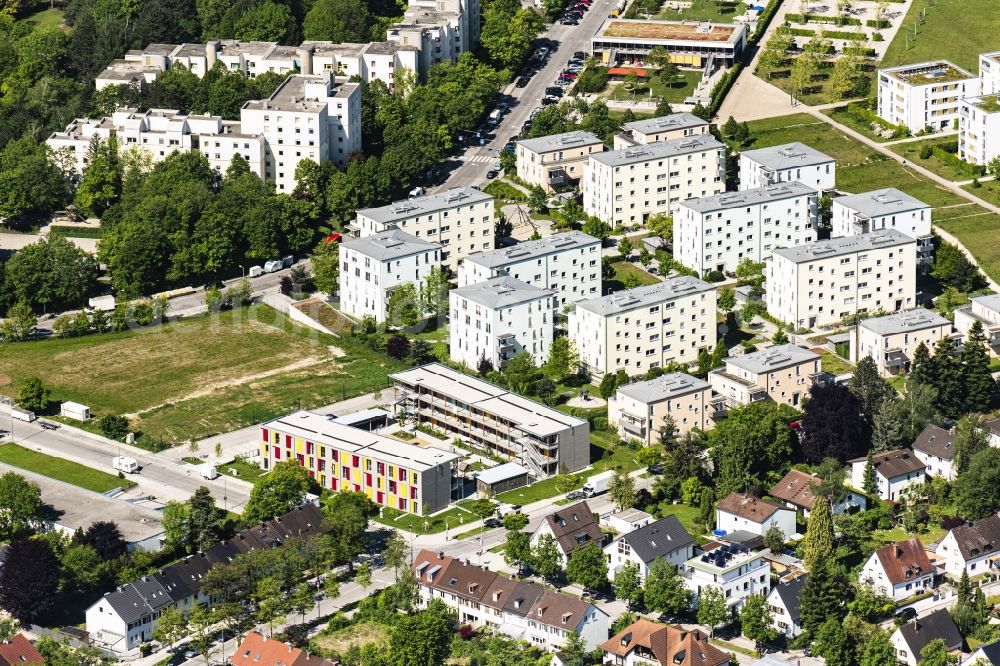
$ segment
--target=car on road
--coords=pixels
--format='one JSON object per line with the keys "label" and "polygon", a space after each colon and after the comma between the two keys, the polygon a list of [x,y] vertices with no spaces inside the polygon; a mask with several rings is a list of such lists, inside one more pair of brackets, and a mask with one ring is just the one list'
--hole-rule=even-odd
{"label": "car on road", "polygon": [[491,180],[496,178],[499,175],[497,170],[492,169],[487,172],[486,177]]}
{"label": "car on road", "polygon": [[574,26],[579,24],[577,19],[567,17],[560,19],[560,24],[565,25]]}
{"label": "car on road", "polygon": [[564,92],[562,88],[558,86],[547,86],[544,91],[546,95],[550,95],[559,97],[563,96]]}
{"label": "car on road", "polygon": [[559,77],[572,80],[576,79],[578,75],[576,72],[568,71],[563,71]]}
{"label": "car on road", "polygon": [[539,61],[544,61],[548,56],[550,51],[548,47],[540,47],[535,54],[535,58]]}
{"label": "car on road", "polygon": [[493,517],[487,518],[484,522],[485,527],[490,528],[497,528],[502,527],[503,523],[500,519]]}
{"label": "car on road", "polygon": [[59,425],[57,424],[45,421],[42,421],[39,426],[45,430],[53,431],[59,429]]}
{"label": "car on road", "polygon": [[542,105],[550,105],[558,103],[559,99],[555,97],[551,96],[545,96],[541,101]]}
{"label": "car on road", "polygon": [[904,622],[907,622],[917,617],[917,612],[915,608],[910,606],[899,609],[895,614],[895,617],[898,618]]}
{"label": "car on road", "polygon": [[214,288],[217,289],[221,289],[225,288],[225,283],[220,280],[211,280],[203,285],[203,290],[208,291]]}
{"label": "car on road", "polygon": [[574,490],[566,494],[566,500],[573,500],[582,499],[586,496],[582,491],[578,490]]}
{"label": "car on road", "polygon": [[515,152],[516,148],[516,144],[512,142],[510,142],[504,146],[503,150],[505,150],[512,153]]}
{"label": "car on road", "polygon": [[530,130],[532,126],[532,121],[529,119],[524,122],[521,129],[522,133],[528,133]]}
{"label": "car on road", "polygon": [[585,60],[586,56],[586,53],[582,51],[578,51],[574,52],[573,57],[582,60],[580,61]]}
{"label": "car on road", "polygon": [[530,77],[526,75],[522,75],[516,80],[515,84],[517,88],[525,88],[530,81]]}

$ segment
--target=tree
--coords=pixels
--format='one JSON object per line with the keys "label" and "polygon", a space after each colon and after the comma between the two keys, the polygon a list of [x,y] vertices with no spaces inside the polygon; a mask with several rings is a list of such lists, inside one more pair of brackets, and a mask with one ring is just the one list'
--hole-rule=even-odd
{"label": "tree", "polygon": [[968,259],[964,253],[955,246],[942,241],[939,236],[934,236],[935,251],[934,262],[930,275],[943,285],[942,286],[952,288],[964,293],[968,293],[986,287],[986,281],[979,269]]}
{"label": "tree", "polygon": [[532,556],[530,540],[530,535],[521,531],[516,530],[512,531],[508,531],[506,540],[504,546],[503,554],[504,560],[507,565],[512,567],[516,566],[519,572],[532,561]]}
{"label": "tree", "polygon": [[783,345],[789,343],[789,339],[787,333],[782,329],[778,329],[772,337],[772,343],[775,345]]}
{"label": "tree", "polygon": [[714,629],[726,621],[729,613],[725,598],[719,588],[713,585],[703,586],[698,598],[697,622],[710,627],[710,634],[714,635]]}
{"label": "tree", "polygon": [[378,514],[378,506],[363,493],[342,491],[332,495],[324,503],[323,508],[329,527],[327,539],[331,546],[335,564],[347,564],[353,567],[353,562],[366,546],[365,532],[369,519]]}
{"label": "tree", "polygon": [[848,666],[852,663],[851,650],[848,637],[842,623],[835,618],[830,618],[822,624],[816,634],[815,647],[816,654],[821,655],[829,666]]}
{"label": "tree", "polygon": [[40,490],[38,485],[13,472],[8,472],[0,476],[0,541],[9,541],[25,534],[34,529],[40,521],[40,513],[43,505]]}
{"label": "tree", "polygon": [[271,471],[254,486],[242,514],[245,521],[250,524],[258,523],[289,512],[303,502],[310,485],[310,474],[294,460],[288,460],[276,464]]}
{"label": "tree", "polygon": [[867,455],[866,464],[864,471],[862,489],[867,496],[871,498],[875,498],[879,496],[878,483],[872,454],[870,451]]}
{"label": "tree", "polygon": [[876,416],[873,431],[873,448],[878,452],[908,446],[912,443],[927,424],[936,420],[938,413],[935,406],[936,398],[936,390],[928,384],[914,381],[912,376],[907,383],[907,389],[901,398],[885,404]]}
{"label": "tree", "polygon": [[313,275],[313,282],[317,290],[330,295],[337,294],[339,283],[339,244],[332,242],[321,241],[315,247],[310,257]]}
{"label": "tree", "polygon": [[690,608],[692,595],[674,566],[664,558],[656,558],[650,567],[643,592],[643,599],[647,607],[656,612],[662,613],[677,614],[685,612]]}
{"label": "tree", "polygon": [[543,534],[531,550],[531,565],[535,572],[545,580],[551,582],[561,573],[561,557],[555,540],[550,534]]}
{"label": "tree", "polygon": [[[8,142],[0,153],[0,217],[5,218],[8,225],[19,226],[30,220],[39,219],[63,207],[69,200],[68,182],[56,165],[49,160],[46,145],[35,140],[30,132],[25,132],[22,137]],[[38,45],[23,44],[18,48],[31,48]],[[35,52],[41,55],[45,50]]]}
{"label": "tree", "polygon": [[794,416],[794,411],[784,405],[763,401],[730,410],[726,419],[717,425],[708,435],[710,450],[718,472],[717,494],[721,497],[733,492],[744,492],[748,485],[762,487],[771,485],[767,483],[769,473],[779,473],[787,467],[791,454],[791,431],[787,424]]}
{"label": "tree", "polygon": [[934,374],[932,384],[938,391],[937,406],[940,411],[947,416],[955,418],[961,415],[964,401],[963,370],[960,356],[953,338],[946,337],[936,343],[931,363]]}
{"label": "tree", "polygon": [[433,266],[426,276],[420,294],[424,310],[436,317],[447,312],[450,286],[446,269],[438,266]]}
{"label": "tree", "polygon": [[604,375],[598,387],[598,393],[600,397],[606,400],[615,394],[617,387],[616,376],[612,373],[609,372]]}
{"label": "tree", "polygon": [[862,415],[862,403],[849,388],[841,384],[814,384],[810,390],[810,399],[805,403],[802,430],[801,446],[804,457],[810,462],[817,463],[826,458],[834,458],[842,463],[861,454],[870,448],[871,432]]}
{"label": "tree", "polygon": [[911,383],[916,383],[933,386],[933,372],[931,356],[927,346],[921,341],[914,350],[914,354],[907,379],[907,388]]}
{"label": "tree", "polygon": [[415,366],[421,366],[433,362],[435,359],[434,353],[430,343],[422,338],[415,338],[410,345],[410,358]]}
{"label": "tree", "polygon": [[40,539],[11,541],[4,565],[0,570],[0,605],[22,624],[36,622],[56,607],[59,598],[58,593],[60,563],[52,551],[47,541]]}
{"label": "tree", "polygon": [[481,377],[485,377],[496,370],[495,369],[492,361],[485,357],[485,351],[478,361],[476,368]]}
{"label": "tree", "polygon": [[833,98],[837,100],[841,99],[855,88],[855,79],[859,72],[861,63],[858,58],[850,53],[845,53],[835,61],[828,83],[828,90]]}
{"label": "tree", "polygon": [[388,663],[400,666],[427,666],[444,663],[449,654],[455,618],[453,614],[440,599],[433,599],[423,612],[402,616],[394,625],[391,632],[389,648],[390,659]]}
{"label": "tree", "polygon": [[26,340],[33,336],[37,323],[37,318],[28,303],[24,301],[19,301],[8,309],[7,316],[4,320],[0,321],[0,338],[8,342],[17,342]]}
{"label": "tree", "polygon": [[807,532],[802,542],[803,554],[803,561],[806,569],[811,572],[816,566],[819,559],[833,561],[835,554],[833,543],[834,536],[831,509],[829,501],[823,497],[817,497],[807,522]]}
{"label": "tree", "polygon": [[642,582],[639,575],[638,565],[633,562],[627,562],[615,575],[613,583],[616,598],[627,600],[629,609],[642,595]]}
{"label": "tree", "polygon": [[967,572],[964,568],[957,589],[957,601],[950,611],[952,618],[962,635],[972,635],[982,626],[988,622],[991,610],[980,589],[973,591]]}
{"label": "tree", "polygon": [[188,503],[188,523],[190,543],[195,550],[203,552],[213,545],[219,540],[221,532],[221,522],[224,517],[223,513],[216,505],[215,500],[206,486],[200,486],[194,493]]}
{"label": "tree", "polygon": [[387,315],[386,320],[390,325],[407,327],[416,325],[422,317],[419,295],[413,283],[405,283],[396,286],[390,295],[387,304]]}
{"label": "tree", "polygon": [[961,351],[961,360],[963,372],[963,383],[965,390],[965,411],[983,413],[989,411],[994,399],[996,387],[991,372],[987,339],[980,321],[976,320],[970,328]]}
{"label": "tree", "polygon": [[717,307],[724,312],[730,312],[736,307],[736,300],[735,291],[731,288],[725,287],[718,290]]}
{"label": "tree", "polygon": [[84,251],[62,236],[58,235],[44,238],[19,250],[5,265],[4,286],[10,300],[23,301],[36,309],[59,310],[82,306],[95,285],[99,274],[98,262],[95,257]]}
{"label": "tree", "polygon": [[385,564],[393,569],[395,578],[398,581],[400,569],[406,565],[406,551],[407,549],[405,540],[399,532],[393,531],[389,538],[387,539],[383,553]]}
{"label": "tree", "polygon": [[157,625],[153,632],[153,639],[165,644],[172,649],[175,642],[184,635],[187,624],[186,618],[181,610],[175,606],[170,606],[161,612]]}
{"label": "tree", "polygon": [[779,553],[783,552],[786,536],[783,531],[774,524],[763,534],[764,544],[772,553]]}
{"label": "tree", "polygon": [[572,340],[569,336],[557,336],[550,345],[548,356],[544,370],[553,380],[560,381],[576,373],[579,365],[579,358]]}
{"label": "tree", "polygon": [[566,568],[567,578],[572,582],[579,584],[586,589],[595,590],[603,589],[608,584],[608,569],[603,550],[597,543],[591,542],[585,546],[572,551]]}
{"label": "tree", "polygon": [[[197,651],[205,660],[208,665],[209,653],[214,642],[215,638],[214,626],[218,620],[218,615],[209,608],[207,604],[197,604],[188,612],[186,631],[190,638],[189,645]],[[279,599],[284,602],[285,596],[279,595]]]}
{"label": "tree", "polygon": [[366,3],[361,0],[316,0],[303,20],[303,34],[307,40],[330,41],[334,43],[355,42],[367,42],[370,38],[369,29],[372,22]]}
{"label": "tree", "polygon": [[108,521],[99,521],[91,524],[80,539],[81,543],[92,547],[101,561],[108,561],[118,558],[126,553],[127,545],[116,523]]}
{"label": "tree", "polygon": [[977,415],[966,415],[958,420],[955,429],[955,435],[953,449],[953,464],[956,475],[960,477],[968,470],[972,459],[975,455],[989,446],[990,434],[981,417]]}
{"label": "tree", "polygon": [[870,355],[865,355],[858,363],[852,376],[847,385],[851,392],[857,397],[861,404],[861,408],[865,418],[870,425],[874,424],[875,417],[883,405],[896,397],[896,392],[888,382],[879,374],[876,364]]}
{"label": "tree", "polygon": [[978,520],[1000,511],[1000,449],[989,447],[972,456],[967,470],[954,481],[952,494],[960,516],[967,520]]}
{"label": "tree", "polygon": [[811,53],[803,53],[794,60],[789,77],[795,96],[801,95],[809,89],[816,74],[818,67],[817,60]]}
{"label": "tree", "polygon": [[100,418],[98,422],[98,427],[103,435],[108,438],[119,441],[123,441],[128,433],[130,425],[127,417],[119,415],[105,415]]}
{"label": "tree", "polygon": [[947,666],[958,663],[958,657],[950,655],[947,645],[943,639],[938,638],[931,641],[924,646],[920,652],[920,658],[918,661],[918,666]]}
{"label": "tree", "polygon": [[366,561],[356,568],[355,581],[365,592],[373,584],[371,567]]}
{"label": "tree", "polygon": [[860,662],[860,666],[897,666],[898,662],[896,655],[896,651],[887,633],[876,627],[871,633],[865,646]]}
{"label": "tree", "polygon": [[751,595],[745,598],[743,607],[740,612],[740,622],[742,633],[745,637],[758,643],[769,643],[775,640],[778,632],[772,627],[772,618],[764,595]]}
{"label": "tree", "polygon": [[164,508],[161,521],[164,531],[164,546],[168,551],[175,552],[186,550],[190,541],[190,525],[187,505],[183,503],[171,500],[167,502]]}
{"label": "tree", "polygon": [[617,250],[623,259],[625,259],[630,255],[634,248],[631,240],[626,236],[622,236],[617,243]]}
{"label": "tree", "polygon": [[386,343],[386,353],[392,358],[399,360],[406,358],[410,353],[410,342],[406,335],[401,334],[397,334],[389,337]]}
{"label": "tree", "polygon": [[803,629],[813,636],[827,620],[832,618],[840,619],[843,600],[843,588],[837,580],[831,559],[818,559],[810,570],[806,581],[803,587],[800,603],[800,616]]}
{"label": "tree", "polygon": [[637,495],[634,478],[630,476],[627,470],[623,468],[617,468],[614,473],[609,483],[608,495],[612,502],[617,506],[619,511],[634,506],[637,500]]}

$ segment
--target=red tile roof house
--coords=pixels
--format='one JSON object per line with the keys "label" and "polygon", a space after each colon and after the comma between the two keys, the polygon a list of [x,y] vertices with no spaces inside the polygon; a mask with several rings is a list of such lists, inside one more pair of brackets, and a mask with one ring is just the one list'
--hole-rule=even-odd
{"label": "red tile roof house", "polygon": [[419,605],[424,608],[433,599],[440,599],[458,614],[459,622],[477,628],[488,627],[495,631],[526,642],[541,649],[554,652],[563,648],[571,632],[578,632],[589,650],[593,650],[608,638],[608,615],[599,608],[576,597],[551,591],[533,583],[518,581],[449,556],[424,549],[414,559],[413,570],[419,587]]}
{"label": "red tile roof house", "polygon": [[889,544],[875,551],[866,562],[860,574],[860,581],[864,584],[871,586],[876,593],[889,597],[896,601],[902,601],[914,595],[932,590],[934,586],[935,571],[921,542],[916,537],[907,540]]}
{"label": "red tile roof house", "polygon": [[22,633],[18,633],[9,641],[4,641],[0,642],[0,666],[19,666],[23,664],[44,664],[44,659],[34,646]]}
{"label": "red tile roof house", "polygon": [[796,533],[796,512],[788,507],[747,494],[739,493],[732,493],[717,503],[716,510],[716,528],[727,532],[744,531],[763,536],[771,526],[777,526],[787,538]]}
{"label": "red tile roof house", "polygon": [[648,666],[653,663],[662,666],[730,666],[730,654],[710,645],[707,636],[698,630],[688,630],[678,627],[659,624],[645,619],[639,619],[605,642],[601,647],[604,652],[603,664],[618,666]]}
{"label": "red tile roof house", "polygon": [[[790,508],[801,512],[804,518],[808,518],[815,503],[814,487],[822,482],[819,477],[797,469],[790,469],[788,473],[767,492],[770,496],[783,502]],[[867,501],[863,494],[854,491],[848,488],[845,498],[832,507],[833,513],[841,513],[849,511],[854,507],[865,509]]]}
{"label": "red tile roof house", "polygon": [[228,662],[233,666],[336,666],[337,663],[308,653],[289,644],[267,638],[255,632],[249,632]]}

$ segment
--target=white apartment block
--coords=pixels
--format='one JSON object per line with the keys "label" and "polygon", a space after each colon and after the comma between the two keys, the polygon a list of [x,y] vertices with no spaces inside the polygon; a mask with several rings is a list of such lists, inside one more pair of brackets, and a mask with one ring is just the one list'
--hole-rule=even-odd
{"label": "white apartment block", "polygon": [[740,154],[739,190],[759,188],[784,182],[798,181],[822,192],[834,189],[836,164],[833,158],[802,143],[795,142],[787,144],[746,151]]}
{"label": "white apartment block", "polygon": [[548,192],[552,192],[556,189],[579,182],[583,178],[586,165],[591,154],[605,151],[606,147],[601,139],[592,133],[583,131],[573,131],[537,138],[523,139],[516,142],[516,162],[517,176],[529,185],[538,185]]}
{"label": "white apartment block", "polygon": [[554,336],[555,299],[553,291],[539,288],[509,276],[501,276],[468,286],[451,290],[449,295],[451,316],[449,321],[450,359],[476,369],[481,358],[489,360],[498,371],[517,353],[528,352],[537,366],[547,361],[548,351]]}
{"label": "white apartment block", "polygon": [[614,137],[614,149],[618,150],[638,145],[642,145],[692,136],[708,134],[709,123],[702,119],[689,113],[683,112],[655,118],[630,122],[623,124],[621,132]]}
{"label": "white apartment block", "polygon": [[906,126],[914,133],[929,127],[934,131],[949,130],[957,126],[959,118],[959,100],[965,97],[974,97],[980,94],[981,83],[979,77],[947,61],[935,61],[878,70],[877,115],[891,124]]}
{"label": "white apartment block", "polygon": [[538,240],[522,242],[512,247],[471,254],[462,263],[458,271],[458,287],[464,287],[500,276],[510,276],[536,287],[555,291],[560,305],[574,303],[580,299],[598,297],[602,290],[601,267],[601,241],[580,231],[571,231],[556,234]]}
{"label": "white apartment block", "polygon": [[980,54],[979,59],[980,94],[985,95],[991,95],[1000,94],[1000,51],[996,51]]}
{"label": "white apartment block", "polygon": [[725,185],[725,163],[726,147],[708,133],[593,154],[587,164],[583,186],[583,207],[586,212],[613,226],[641,224],[651,215],[673,212],[678,202],[694,197],[704,197],[723,192]]}
{"label": "white apartment block", "polygon": [[954,323],[955,329],[964,339],[967,335],[974,322],[979,321],[987,338],[987,343],[993,356],[1000,354],[1000,295],[991,294],[971,297],[969,305],[957,309],[954,314]]}
{"label": "white apartment block", "polygon": [[442,246],[441,263],[456,272],[460,261],[469,254],[492,249],[494,244],[494,212],[493,197],[472,187],[461,187],[429,195],[398,201],[385,206],[357,210],[356,220],[348,226],[349,230],[362,237],[378,233],[391,228],[398,228],[420,238],[438,243]]}
{"label": "white apartment block", "polygon": [[863,320],[855,327],[850,346],[851,361],[855,363],[866,356],[872,357],[882,377],[908,372],[916,348],[923,343],[930,351],[939,340],[952,335],[952,322],[930,310],[917,309]]}
{"label": "white apartment block", "polygon": [[432,268],[440,264],[440,246],[397,229],[389,230],[363,238],[350,239],[342,243],[339,251],[341,266],[339,277],[340,309],[351,316],[359,319],[367,315],[379,322],[385,321],[387,317],[387,305],[396,286],[413,283],[418,290],[423,289],[424,281]]}
{"label": "white apartment block", "polygon": [[361,150],[361,87],[354,83],[337,83],[330,73],[319,75],[295,75],[285,80],[267,100],[248,101],[241,110],[241,123],[244,132],[261,134],[266,138],[265,177],[276,182],[278,192],[290,193],[296,188],[295,171],[300,161],[309,159],[317,163],[332,162],[343,168],[351,155]]}
{"label": "white apartment block", "polygon": [[658,439],[660,429],[668,416],[673,419],[678,434],[683,435],[694,429],[707,430],[714,424],[709,419],[712,390],[707,382],[683,373],[676,372],[663,375],[654,379],[619,386],[615,394],[608,402],[608,423],[615,427],[623,439],[637,438],[645,444],[654,444]]}
{"label": "white apartment block", "polygon": [[795,181],[786,183],[686,200],[679,203],[673,217],[674,259],[704,275],[712,271],[733,272],[743,258],[758,262],[768,257],[774,248],[801,245],[817,239],[819,195],[813,187]]}
{"label": "white apartment block", "polygon": [[679,363],[694,363],[701,349],[712,349],[716,343],[716,292],[713,286],[696,278],[685,276],[668,279],[659,283],[621,291],[604,297],[579,301],[569,316],[568,330],[577,347],[581,364],[595,377],[623,370],[632,376],[642,374],[654,367],[664,367],[672,361]]}
{"label": "white apartment block", "polygon": [[709,383],[718,396],[712,400],[715,414],[721,416],[725,410],[763,400],[799,407],[803,398],[807,396],[811,387],[821,373],[820,356],[812,351],[793,344],[772,346],[756,352],[726,358],[724,367],[713,370],[708,375]]}
{"label": "white apartment block", "polygon": [[106,142],[112,136],[116,137],[121,152],[137,151],[145,155],[154,164],[162,161],[175,151],[200,150],[208,159],[211,168],[221,174],[225,173],[235,155],[239,154],[246,160],[251,171],[262,178],[265,174],[265,159],[266,139],[262,135],[244,133],[240,122],[223,120],[217,116],[202,116],[181,114],[175,110],[151,109],[144,112],[129,108],[123,108],[114,112],[111,117],[96,120],[78,119],[69,124],[64,132],[54,132],[47,140],[47,144],[60,158],[61,163],[72,164],[73,170],[82,174],[89,164],[91,143],[94,137]]}
{"label": "white apartment block", "polygon": [[912,196],[893,187],[858,194],[838,197],[832,200],[832,237],[860,235],[883,229],[895,229],[916,240],[918,265],[929,265],[933,259],[933,247],[931,227],[931,206]]}
{"label": "white apartment block", "polygon": [[736,544],[717,543],[715,547],[707,550],[701,555],[696,555],[687,561],[680,570],[685,586],[696,595],[700,595],[705,588],[714,587],[720,590],[730,608],[740,609],[746,597],[753,595],[768,595],[770,588],[770,565],[759,554],[744,546]]}
{"label": "white apartment block", "polygon": [[329,73],[314,76],[298,75],[288,77],[267,100],[248,101],[241,110],[240,122],[224,121],[217,117],[184,115],[172,110],[152,110],[142,113],[130,108],[117,111],[110,117],[97,121],[79,119],[70,124],[65,131],[51,134],[46,143],[56,152],[69,152],[78,171],[85,169],[92,136],[119,136],[122,149],[134,147],[148,154],[155,163],[177,150],[197,150],[207,157],[212,168],[224,174],[235,154],[240,154],[247,160],[252,171],[266,180],[274,182],[279,192],[290,193],[296,188],[295,170],[301,160],[310,159],[317,163],[333,162],[342,168],[351,154],[361,150],[361,100],[360,85],[352,83],[337,83]]}
{"label": "white apartment block", "polygon": [[766,262],[765,277],[766,288],[765,303],[771,315],[798,328],[812,328],[835,325],[846,317],[876,311],[890,313],[914,307],[916,296],[916,240],[894,229],[884,229],[858,236],[835,238],[795,247],[775,250]]}
{"label": "white apartment block", "polygon": [[986,165],[1000,154],[1000,96],[994,94],[987,96],[971,97],[960,100],[959,139],[959,147],[958,156],[965,161],[980,165]]}

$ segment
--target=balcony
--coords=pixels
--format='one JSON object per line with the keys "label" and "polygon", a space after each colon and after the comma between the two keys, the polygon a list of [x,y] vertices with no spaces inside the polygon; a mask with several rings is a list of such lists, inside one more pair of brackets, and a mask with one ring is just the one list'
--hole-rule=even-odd
{"label": "balcony", "polygon": [[910,361],[910,360],[901,348],[885,349],[883,360],[884,366],[891,369],[902,367]]}

